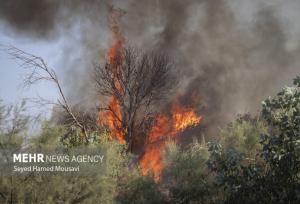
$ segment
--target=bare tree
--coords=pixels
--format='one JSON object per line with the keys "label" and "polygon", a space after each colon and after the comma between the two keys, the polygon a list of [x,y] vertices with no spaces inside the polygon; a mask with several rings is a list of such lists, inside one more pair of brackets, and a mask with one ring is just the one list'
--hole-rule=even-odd
{"label": "bare tree", "polygon": [[15,47],[11,46],[6,48],[8,54],[15,60],[21,64],[19,65],[25,69],[29,70],[28,74],[24,80],[24,86],[30,86],[37,83],[41,81],[49,81],[55,84],[59,92],[60,98],[57,102],[48,101],[40,97],[36,102],[43,104],[51,104],[56,105],[62,108],[68,115],[70,120],[70,124],[71,124],[79,128],[84,136],[87,143],[88,141],[88,136],[86,127],[83,122],[78,119],[78,117],[72,108],[66,97],[64,93],[60,82],[56,73],[53,69],[48,67],[44,60],[42,58],[26,52]]}
{"label": "bare tree", "polygon": [[[133,48],[124,48],[118,58],[113,62],[107,62],[104,67],[99,65],[95,67],[95,79],[99,93],[104,96],[110,97],[114,96],[117,100],[121,108],[122,118],[116,118],[117,120],[121,121],[122,128],[126,129],[125,139],[128,145],[129,150],[132,151],[132,144],[138,135],[146,135],[149,128],[149,123],[155,113],[153,105],[165,98],[166,94],[169,94],[176,82],[176,78],[174,74],[174,67],[172,62],[168,56],[162,53],[153,51],[143,53]],[[111,111],[115,117],[118,117],[118,114],[114,112],[114,108],[109,105],[101,109],[104,111]]]}

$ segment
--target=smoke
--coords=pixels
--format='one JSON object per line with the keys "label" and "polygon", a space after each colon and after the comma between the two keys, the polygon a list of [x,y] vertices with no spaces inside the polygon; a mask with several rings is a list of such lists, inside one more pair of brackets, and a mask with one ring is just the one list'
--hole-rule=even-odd
{"label": "smoke", "polygon": [[60,8],[58,1],[36,0],[25,1],[21,0],[1,0],[0,15],[1,19],[5,21],[10,27],[13,31],[21,34],[28,35],[34,37],[49,37],[54,31],[56,27],[56,20],[58,16]]}
{"label": "smoke", "polygon": [[[172,54],[177,61],[177,66],[181,72],[182,83],[181,88],[188,99],[196,95],[201,104],[201,112],[204,116],[204,124],[207,135],[215,135],[218,129],[234,118],[239,113],[251,112],[257,114],[262,101],[292,79],[297,73],[297,58],[299,54],[299,50],[290,51],[286,48],[289,31],[284,29],[277,10],[280,4],[268,5],[250,3],[254,12],[249,19],[238,11],[244,9],[231,1],[220,0],[198,1],[186,1],[154,1],[148,9],[155,12],[142,12],[144,17],[133,15],[137,12],[128,12],[129,19],[125,27],[129,26],[131,32],[126,35],[133,41],[141,36],[152,36],[152,37],[139,40],[145,43],[141,47],[153,46]],[[131,3],[135,10],[144,10],[145,0],[138,3]],[[145,35],[138,32],[144,31]]]}
{"label": "smoke", "polygon": [[[292,26],[285,22],[280,15],[281,9],[286,4],[279,1],[268,4],[258,0],[252,1],[220,0],[169,0],[159,1],[155,0],[123,1],[114,1],[115,6],[123,9],[126,13],[122,18],[122,27],[127,43],[143,49],[158,49],[168,53],[176,62],[181,81],[179,87],[179,91],[184,94],[188,100],[198,100],[200,112],[203,116],[207,135],[214,135],[218,129],[231,120],[239,113],[249,112],[256,113],[260,107],[260,102],[291,80],[297,73],[299,50],[298,44],[299,38],[290,40],[290,30]],[[95,0],[82,1],[78,0],[31,0],[27,1],[17,0],[2,0],[0,10],[1,21],[14,33],[23,37],[43,39],[63,38],[64,46],[61,58],[61,72],[64,76],[64,83],[67,87],[69,95],[75,103],[92,104],[99,98],[95,93],[91,75],[93,68],[93,63],[104,62],[106,52],[111,43],[111,35],[107,22],[108,10],[107,1]],[[288,49],[292,43],[294,48]]]}

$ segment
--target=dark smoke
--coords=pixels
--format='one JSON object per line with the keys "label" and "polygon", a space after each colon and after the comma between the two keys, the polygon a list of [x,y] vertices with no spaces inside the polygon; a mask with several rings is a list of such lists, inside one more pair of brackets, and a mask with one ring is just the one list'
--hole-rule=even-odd
{"label": "dark smoke", "polygon": [[[144,42],[143,47],[154,46],[173,54],[178,63],[178,67],[184,74],[181,87],[187,96],[198,95],[202,108],[201,112],[204,116],[204,122],[207,129],[207,134],[214,135],[219,128],[235,117],[238,113],[251,112],[255,114],[259,110],[261,101],[273,93],[297,74],[297,58],[300,51],[290,51],[286,50],[288,31],[284,30],[276,10],[279,5],[269,6],[261,4],[250,3],[255,9],[253,17],[246,24],[244,18],[233,7],[234,1],[217,0],[197,1],[155,1],[151,4],[146,0],[133,3],[128,7],[133,10],[128,12],[128,20],[125,27],[130,27],[131,32],[127,34],[131,41],[135,39]],[[136,11],[142,10],[144,15],[140,16]],[[144,39],[138,36],[146,36]]]}
{"label": "dark smoke", "polygon": [[[267,4],[262,1],[245,1],[250,8],[245,8],[239,1],[233,0],[165,0],[161,1],[153,0],[125,0],[114,1],[115,6],[124,9],[126,13],[122,20],[122,28],[128,43],[143,49],[158,49],[166,52],[175,59],[181,80],[179,90],[186,95],[187,100],[196,97],[199,102],[200,113],[204,115],[204,125],[206,129],[206,134],[214,135],[218,129],[231,120],[239,113],[250,112],[256,114],[260,107],[260,102],[287,83],[297,74],[299,62],[299,48],[288,49],[290,26],[284,23],[281,19],[278,11],[285,3],[279,3]],[[62,58],[62,64],[65,82],[68,86],[69,94],[72,99],[77,102],[97,102],[97,95],[94,95],[91,77],[94,62],[103,62],[111,40],[107,19],[108,12],[107,1],[53,0],[32,0],[28,1],[16,0],[8,1],[2,0],[0,11],[1,20],[12,30],[23,36],[47,39],[51,36],[61,37],[66,41]],[[253,11],[250,15],[242,12],[249,10]]]}
{"label": "dark smoke", "polygon": [[27,1],[21,0],[1,0],[0,13],[0,18],[7,23],[10,27],[14,31],[20,34],[35,37],[48,37],[55,32],[58,18],[60,14],[60,8],[59,1],[55,0],[54,1],[44,0],[31,0]]}

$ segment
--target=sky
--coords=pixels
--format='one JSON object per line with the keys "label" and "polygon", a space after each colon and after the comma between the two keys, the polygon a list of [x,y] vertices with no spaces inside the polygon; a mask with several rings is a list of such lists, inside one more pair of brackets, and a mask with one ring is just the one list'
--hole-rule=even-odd
{"label": "sky", "polygon": [[[15,104],[19,103],[23,99],[30,98],[34,98],[40,96],[47,99],[51,100],[56,101],[58,94],[56,88],[51,83],[47,82],[42,82],[27,88],[23,86],[23,80],[26,75],[28,71],[24,69],[6,53],[5,48],[0,49],[0,97],[5,104]],[[5,27],[1,25],[0,28],[0,44],[6,46],[14,46],[25,51],[41,57],[48,63],[48,66],[56,70],[59,63],[59,53],[64,44],[62,40],[42,41],[44,40],[34,40],[20,37],[15,35]]]}
{"label": "sky", "polygon": [[[72,65],[77,63],[72,61],[70,67],[64,68],[63,58],[63,52],[69,49],[71,42],[77,42],[77,32],[62,34],[55,38],[46,39],[40,38],[30,38],[25,35],[21,35],[10,29],[10,26],[5,26],[0,20],[0,45],[12,45],[32,54],[42,57],[48,64],[52,68],[57,71],[59,77],[64,78],[63,84],[68,88],[68,84],[77,83],[76,79],[65,80],[67,71]],[[270,0],[266,1],[258,0],[250,0],[246,1],[234,0],[229,0],[230,4],[241,22],[254,21],[254,13],[264,4],[273,7],[275,13],[279,15],[279,19],[288,39],[283,46],[288,51],[299,48],[300,25],[299,21],[300,17],[300,0]],[[22,79],[25,76],[26,72],[2,50],[0,50],[0,98],[4,100],[4,103],[13,104],[20,102],[24,98],[33,98],[39,96],[54,101],[58,99],[58,93],[55,86],[48,82],[38,84],[28,89],[24,89],[22,85]],[[144,8],[146,12],[141,14],[138,11],[138,3],[134,4],[132,0],[118,1],[121,8],[125,8],[128,12],[124,18],[123,30],[129,40],[138,44],[144,45],[157,39],[159,45],[162,35],[158,32],[178,29],[172,23],[176,20],[176,16],[171,15],[167,18],[162,13],[162,17],[165,21],[159,21],[152,15],[152,11],[147,13],[148,9]],[[97,45],[103,45],[104,49],[107,47],[107,37],[104,31],[107,27],[94,28],[98,23],[86,21],[81,21],[86,23],[86,25],[80,25],[82,29],[82,38],[78,37],[82,41],[77,44],[84,42],[84,50],[90,49],[98,52],[98,48],[93,48]],[[194,51],[193,47],[190,42],[183,42],[181,36],[185,37],[186,33],[177,32],[180,34],[169,41],[172,43],[171,48],[175,47],[179,49],[185,50],[185,46],[189,47],[188,51]],[[241,111],[248,105],[248,102],[243,103],[242,100],[246,100],[245,95],[240,93],[241,97],[237,96],[237,100],[241,101]],[[212,45],[207,50],[212,52],[216,51],[213,46],[218,46],[208,37],[202,39],[208,39],[208,45]],[[195,56],[191,61],[191,66],[197,67],[200,63]],[[200,36],[206,35],[205,31],[201,32],[202,28],[194,27],[190,31],[199,30]],[[99,19],[105,22],[100,25],[107,26],[107,19],[100,15]],[[73,92],[85,93],[87,89],[81,88],[89,86],[78,87],[78,91]],[[103,42],[95,43],[94,39],[99,39],[98,35],[102,36]],[[161,5],[171,7],[170,11],[166,12],[167,15],[172,14],[173,5]],[[281,81],[276,84],[276,89],[285,85]],[[78,70],[76,77],[79,78],[84,70]],[[101,34],[91,32],[86,32],[86,29],[95,30]],[[222,36],[217,35],[218,39],[227,46],[226,41],[222,42]],[[233,58],[239,52],[233,49]],[[64,40],[69,37],[76,40],[73,41]],[[229,34],[224,34],[228,39],[232,40]],[[265,65],[269,62],[263,62],[258,65]],[[264,54],[270,51],[262,49]],[[222,24],[226,20],[219,19]],[[155,27],[154,31],[151,31],[151,26]],[[200,54],[201,48],[195,52]],[[178,39],[182,44],[176,44]],[[69,86],[74,89],[74,84]],[[283,80],[287,84],[291,82]],[[83,98],[81,94],[77,98]],[[231,109],[237,109],[235,105]],[[135,16],[141,15],[140,19]],[[244,44],[237,44],[238,47]],[[144,0],[143,2],[153,2]],[[151,9],[152,4],[148,4]],[[222,52],[219,56],[223,57]],[[139,25],[146,22],[145,25]],[[64,69],[65,73],[60,71]],[[165,25],[167,29],[163,29]],[[264,70],[260,73],[264,74]],[[208,14],[213,17],[213,14]],[[170,22],[165,20],[170,19]],[[273,83],[273,80],[268,83]],[[222,106],[226,103],[221,103]],[[79,15],[86,15],[81,13]],[[204,56],[201,60],[206,58]]]}

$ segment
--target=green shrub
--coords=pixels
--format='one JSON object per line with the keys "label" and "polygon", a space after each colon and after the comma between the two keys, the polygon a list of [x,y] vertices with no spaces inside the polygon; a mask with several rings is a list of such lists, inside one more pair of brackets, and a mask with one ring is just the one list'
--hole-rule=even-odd
{"label": "green shrub", "polygon": [[[257,152],[256,156],[252,162],[244,162],[247,154],[237,144],[244,142],[234,142],[232,146],[227,145],[227,141],[223,142],[224,147],[220,144],[210,143],[209,148],[211,155],[208,164],[210,169],[218,174],[216,178],[218,184],[224,188],[226,192],[225,203],[289,203],[291,204],[300,202],[300,156],[299,152],[300,130],[300,94],[299,90],[300,84],[300,76],[294,80],[295,87],[286,87],[274,97],[264,101],[261,117],[266,123],[268,132],[260,130],[261,135],[260,140],[261,149]],[[233,134],[238,139],[241,132],[243,136],[245,131],[235,130],[240,134]]]}
{"label": "green shrub", "polygon": [[155,182],[152,177],[146,176],[143,175],[140,169],[136,169],[138,170],[134,170],[129,174],[127,175],[122,178],[121,184],[119,187],[119,193],[117,199],[118,203],[125,204],[141,204],[139,203],[148,204],[159,204],[167,202],[165,197],[162,193],[159,188],[159,184],[155,183]]}
{"label": "green shrub", "polygon": [[207,148],[205,144],[201,144],[195,141],[185,150],[179,149],[181,148],[172,142],[167,145],[165,153],[165,167],[163,171],[162,185],[168,190],[171,203],[208,203],[212,202],[214,198],[212,186],[212,178],[209,174],[206,164],[209,156]]}

